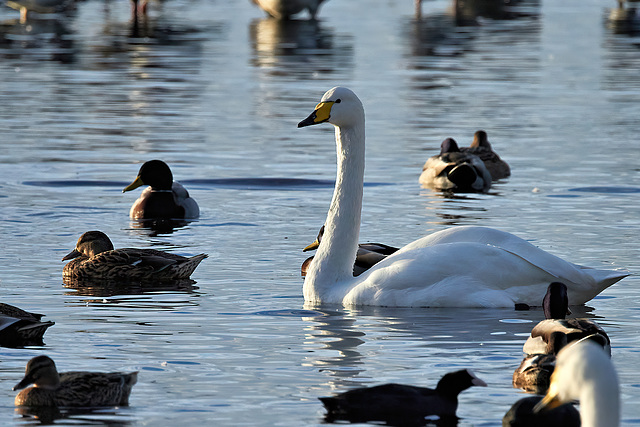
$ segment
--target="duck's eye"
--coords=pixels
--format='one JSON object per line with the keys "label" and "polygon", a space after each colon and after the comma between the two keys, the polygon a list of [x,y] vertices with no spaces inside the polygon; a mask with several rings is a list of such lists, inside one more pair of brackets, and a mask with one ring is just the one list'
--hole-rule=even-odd
{"label": "duck's eye", "polygon": [[341,99],[338,99],[334,102],[337,103],[341,103]]}

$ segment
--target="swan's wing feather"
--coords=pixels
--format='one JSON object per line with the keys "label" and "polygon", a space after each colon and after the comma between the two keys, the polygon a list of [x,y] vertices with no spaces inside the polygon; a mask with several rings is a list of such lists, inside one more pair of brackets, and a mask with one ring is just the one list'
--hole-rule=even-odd
{"label": "swan's wing feather", "polygon": [[[571,305],[583,304],[612,284],[627,276],[629,272],[623,271],[595,269],[571,263],[540,249],[532,244],[512,234],[491,228],[472,226],[461,226],[437,232],[419,239],[400,249],[399,253],[424,247],[456,242],[471,242],[494,246],[512,254],[528,262],[537,268],[545,271],[556,280],[562,281],[568,286],[569,300]],[[528,305],[541,305],[544,292],[537,301],[534,301]],[[480,262],[481,258],[470,253],[471,259]],[[461,256],[450,255],[460,260]]]}

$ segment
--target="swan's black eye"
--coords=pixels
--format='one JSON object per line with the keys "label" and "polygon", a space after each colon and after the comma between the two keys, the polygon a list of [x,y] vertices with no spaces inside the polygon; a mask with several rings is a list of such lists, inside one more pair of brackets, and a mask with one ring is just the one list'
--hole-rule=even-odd
{"label": "swan's black eye", "polygon": [[341,103],[341,99],[338,99],[334,102],[337,103]]}

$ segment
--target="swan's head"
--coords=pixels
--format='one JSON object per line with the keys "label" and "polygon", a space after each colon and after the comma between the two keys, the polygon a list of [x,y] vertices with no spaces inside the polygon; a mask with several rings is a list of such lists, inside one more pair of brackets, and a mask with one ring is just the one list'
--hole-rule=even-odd
{"label": "swan's head", "polygon": [[361,125],[364,121],[364,109],[360,100],[353,91],[344,87],[334,87],[325,93],[320,102],[312,113],[304,120],[299,123],[297,127],[303,127],[327,122],[339,127],[348,127],[357,125]]}
{"label": "swan's head", "polygon": [[565,346],[558,354],[556,360],[556,366],[550,380],[550,384],[547,394],[534,408],[534,412],[539,412],[556,407],[563,403],[578,399],[586,392],[597,394],[603,401],[604,407],[611,411],[618,410],[618,403],[619,389],[617,375],[609,357],[600,345],[587,339]]}

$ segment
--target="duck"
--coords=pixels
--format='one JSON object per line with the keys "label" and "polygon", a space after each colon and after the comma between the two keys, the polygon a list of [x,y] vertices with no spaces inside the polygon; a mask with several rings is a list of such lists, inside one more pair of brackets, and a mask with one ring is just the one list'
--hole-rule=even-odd
{"label": "duck", "polygon": [[588,337],[593,341],[600,342],[607,353],[611,354],[610,340],[604,329],[593,320],[581,318],[564,319],[569,310],[568,286],[561,282],[552,282],[548,287],[542,302],[545,319],[537,324],[532,330],[530,335],[523,347],[523,352],[528,355],[535,354],[548,354],[550,337],[555,333],[563,334],[567,343]]}
{"label": "duck", "polygon": [[533,408],[543,399],[543,396],[530,396],[517,400],[503,417],[502,422],[502,427],[538,427],[542,426],[549,427],[580,427],[581,423],[579,411],[570,403],[566,403],[544,412],[533,412]]}
{"label": "duck", "polygon": [[332,200],[325,223],[325,232],[304,281],[303,294],[306,305],[329,304],[407,307],[513,307],[518,303],[534,306],[539,305],[551,280],[561,280],[568,285],[569,298],[576,304],[584,303],[629,274],[625,271],[594,269],[567,262],[510,233],[491,228],[478,226],[460,226],[442,230],[416,240],[388,256],[357,277],[353,277],[353,267],[357,252],[363,195],[365,156],[365,115],[362,103],[354,92],[344,87],[334,87],[325,93],[313,112],[298,124],[298,128],[325,123],[334,125],[337,148],[337,177]]}
{"label": "duck", "polygon": [[137,220],[160,219],[194,219],[199,217],[199,207],[196,201],[190,197],[188,192],[179,182],[174,182],[171,170],[165,162],[160,160],[151,160],[144,163],[140,168],[136,179],[121,191],[125,192],[133,190],[143,185],[149,185],[130,208],[130,217]]}
{"label": "duck", "polygon": [[42,321],[43,314],[28,312],[15,306],[3,303],[0,303],[0,345],[6,347],[21,347],[34,345],[39,346],[43,345],[43,336],[47,329],[55,324],[53,321]]}
{"label": "duck", "polygon": [[437,190],[457,192],[486,192],[491,188],[492,177],[482,160],[474,154],[461,152],[456,141],[452,138],[447,138],[442,142],[440,154],[430,157],[425,163],[418,181],[423,185]]}
{"label": "duck", "polygon": [[106,234],[100,231],[87,231],[80,236],[74,250],[63,257],[62,261],[72,260],[63,268],[63,279],[72,280],[93,279],[112,280],[165,280],[188,279],[200,262],[209,256],[205,254],[200,254],[189,258],[167,252],[151,249],[142,249],[128,248],[114,249],[112,242]]}
{"label": "duck", "polygon": [[556,365],[547,394],[534,408],[534,412],[542,412],[548,409],[552,409],[563,403],[579,400],[581,423],[582,427],[617,427],[620,423],[620,392],[617,374],[609,356],[600,345],[590,340],[582,340],[578,342],[569,344],[558,353],[556,360]]}
{"label": "duck", "polygon": [[520,365],[514,372],[512,378],[512,383],[515,388],[523,389],[524,391],[539,394],[544,394],[548,389],[551,375],[555,367],[555,361],[557,353],[567,344],[567,339],[565,334],[561,332],[553,332],[551,335],[544,353],[526,355]]}
{"label": "duck", "polygon": [[14,9],[19,10],[20,14],[20,23],[26,23],[27,21],[29,12],[34,12],[40,14],[56,13],[64,10],[72,4],[72,0],[6,0],[6,5]]}
{"label": "duck", "polygon": [[[132,388],[137,383],[137,372],[127,373],[113,372],[109,373],[81,371],[58,373],[54,361],[46,355],[40,355],[29,360],[27,364],[24,378],[13,387],[14,391],[21,390],[15,397],[15,406],[41,407],[89,407],[112,406],[127,406]],[[32,387],[24,388],[32,384]]]}
{"label": "duck", "polygon": [[[380,243],[363,243],[359,244],[353,271],[353,276],[358,276],[384,258],[398,250],[398,248]],[[324,233],[324,224],[320,230],[315,241],[303,249],[303,252],[317,249]],[[304,278],[313,258],[313,255],[304,261],[301,267],[301,274]]]}
{"label": "duck", "polygon": [[267,14],[276,19],[286,20],[299,13],[307,10],[311,19],[316,19],[316,15],[320,6],[324,0],[252,0],[254,4],[264,10]]}
{"label": "duck", "polygon": [[468,369],[446,373],[437,384],[436,389],[401,384],[391,383],[370,387],[358,388],[347,391],[332,397],[323,397],[319,398],[327,410],[325,417],[326,422],[343,421],[362,423],[372,421],[381,421],[391,425],[423,425],[425,416],[437,416],[443,421],[450,421],[457,420],[456,414],[459,393],[473,386],[487,387],[487,384]]}
{"label": "duck", "polygon": [[482,160],[486,168],[489,172],[493,181],[509,177],[511,173],[509,165],[505,161],[500,158],[498,154],[494,152],[491,145],[488,140],[488,134],[483,130],[479,130],[474,133],[474,137],[472,143],[469,147],[460,148],[462,152],[476,155]]}

